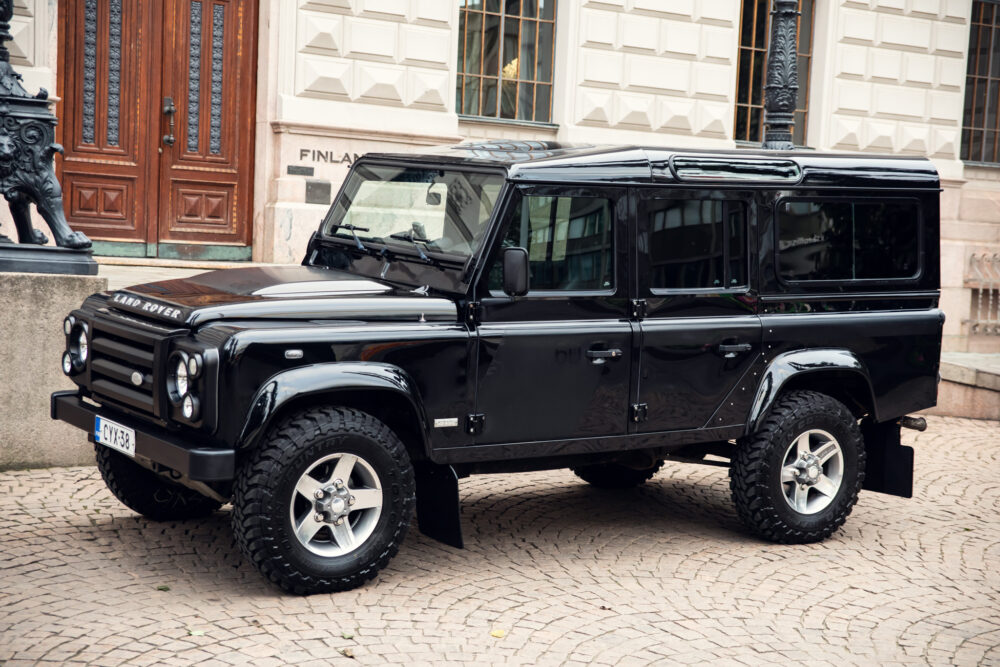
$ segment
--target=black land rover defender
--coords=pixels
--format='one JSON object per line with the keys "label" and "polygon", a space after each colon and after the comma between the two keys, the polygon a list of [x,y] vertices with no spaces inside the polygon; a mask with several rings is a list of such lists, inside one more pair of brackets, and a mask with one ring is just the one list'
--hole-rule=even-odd
{"label": "black land rover defender", "polygon": [[457,480],[470,474],[568,467],[595,487],[624,488],[643,483],[669,458],[729,466],[735,509],[751,531],[768,540],[793,544],[821,540],[842,526],[862,489],[910,496],[914,451],[900,444],[900,426],[923,426],[907,413],[935,405],[943,316],[938,306],[939,178],[926,159],[744,151],[718,152],[499,143],[465,145],[418,155],[369,155],[357,162],[307,248],[302,266],[233,269],[94,295],[66,318],[64,370],[79,388],[52,396],[52,415],[87,431],[107,486],[125,505],[154,520],[203,516],[231,502],[233,530],[243,552],[265,576],[286,590],[301,593],[348,589],[374,577],[397,551],[414,513],[423,533],[461,547]]}

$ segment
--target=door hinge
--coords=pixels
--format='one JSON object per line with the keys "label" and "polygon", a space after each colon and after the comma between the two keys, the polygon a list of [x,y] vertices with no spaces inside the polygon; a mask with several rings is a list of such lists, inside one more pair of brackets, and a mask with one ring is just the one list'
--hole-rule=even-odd
{"label": "door hinge", "polygon": [[481,307],[481,303],[477,301],[473,301],[467,303],[467,312],[466,319],[469,324],[475,324],[480,321],[482,308]]}
{"label": "door hinge", "polygon": [[639,403],[637,404],[632,404],[630,411],[630,420],[635,423],[643,422],[647,419],[648,404],[644,403]]}
{"label": "door hinge", "polygon": [[632,311],[632,319],[644,319],[647,315],[647,303],[645,299],[634,299],[631,301]]}
{"label": "door hinge", "polygon": [[471,435],[477,435],[482,432],[485,420],[485,415],[481,413],[469,414],[467,417],[466,428],[466,432]]}

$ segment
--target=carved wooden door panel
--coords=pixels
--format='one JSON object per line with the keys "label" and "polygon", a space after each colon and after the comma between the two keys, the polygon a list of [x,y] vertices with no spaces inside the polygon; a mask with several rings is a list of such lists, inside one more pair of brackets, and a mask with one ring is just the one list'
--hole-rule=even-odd
{"label": "carved wooden door panel", "polygon": [[[113,254],[199,258],[249,258],[256,81],[256,0],[60,0],[59,115],[65,155],[58,165],[68,222],[97,241],[96,250]],[[217,246],[237,246],[242,252],[219,253]]]}
{"label": "carved wooden door panel", "polygon": [[150,86],[155,84],[151,77],[152,27],[160,14],[151,10],[154,5],[144,0],[73,0],[60,7],[62,24],[72,29],[63,30],[59,93],[62,98],[58,112],[65,154],[61,164],[61,180],[64,191],[64,205],[68,222],[94,239],[146,241],[147,221],[156,216],[145,197],[146,190],[156,187],[155,174],[150,173],[149,164],[155,165],[155,145],[151,145],[147,108]]}
{"label": "carved wooden door panel", "polygon": [[159,209],[159,242],[245,245],[249,242],[253,153],[253,107],[255,100],[254,61],[256,34],[254,16],[257,2],[250,0],[166,0],[165,5],[164,51],[173,57],[164,57],[162,76],[163,102],[160,174]]}

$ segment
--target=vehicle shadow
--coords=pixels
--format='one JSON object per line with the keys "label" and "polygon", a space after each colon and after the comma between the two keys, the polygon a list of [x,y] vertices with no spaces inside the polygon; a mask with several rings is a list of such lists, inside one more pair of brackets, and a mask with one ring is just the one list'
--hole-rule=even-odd
{"label": "vehicle shadow", "polygon": [[529,484],[521,484],[497,493],[494,485],[470,488],[462,494],[463,528],[467,543],[477,540],[500,543],[513,537],[545,539],[558,536],[568,531],[593,534],[611,532],[624,536],[642,536],[679,534],[726,539],[728,535],[741,536],[742,531],[730,499],[725,471],[710,469],[694,478],[679,479],[662,473],[643,485],[630,489],[612,490],[593,487],[567,472],[559,485],[546,484],[542,489],[535,489]]}
{"label": "vehicle shadow", "polygon": [[[619,557],[623,549],[663,548],[699,551],[706,542],[725,543],[747,540],[732,508],[724,469],[708,469],[694,473],[665,471],[639,488],[620,490],[596,489],[567,472],[479,476],[461,480],[462,516],[465,549],[460,550],[438,543],[419,532],[415,519],[398,555],[377,581],[396,580],[394,585],[413,584],[431,575],[435,579],[464,572],[484,572],[503,563],[514,567],[529,557],[533,568],[542,571],[560,571],[566,558],[600,560]],[[284,593],[267,583],[243,557],[231,534],[229,507],[203,519],[157,523],[115,507],[115,512],[91,517],[89,525],[67,526],[65,539],[74,541],[89,551],[111,552],[109,576],[127,577],[136,587],[188,589],[207,600],[247,596],[280,596]]]}

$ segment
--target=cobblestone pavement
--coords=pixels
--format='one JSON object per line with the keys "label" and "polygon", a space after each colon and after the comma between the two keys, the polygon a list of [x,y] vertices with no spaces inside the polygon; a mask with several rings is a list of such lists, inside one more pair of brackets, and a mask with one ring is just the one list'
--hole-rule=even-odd
{"label": "cobblestone pavement", "polygon": [[230,536],[228,510],[201,522],[151,523],[117,504],[91,467],[0,473],[0,662],[38,661],[153,664],[416,663],[598,664],[683,663],[761,664],[779,661],[818,664],[1000,664],[1000,423],[932,417],[927,433],[905,432],[918,455],[916,498],[907,500],[865,492],[845,528],[821,545],[779,546],[759,542],[742,531],[733,513],[724,469],[671,463],[641,490],[606,493],[587,486],[566,471],[475,477],[461,482],[467,549],[453,550],[412,531],[391,566],[365,588],[341,594],[294,598],[270,586],[239,556]]}

